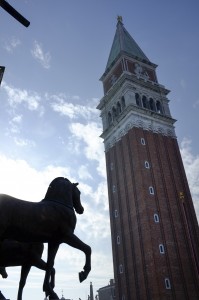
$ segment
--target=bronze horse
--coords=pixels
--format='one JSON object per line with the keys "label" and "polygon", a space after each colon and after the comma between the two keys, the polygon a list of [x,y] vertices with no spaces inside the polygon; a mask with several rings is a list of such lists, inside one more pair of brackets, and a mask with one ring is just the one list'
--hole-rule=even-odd
{"label": "bronze horse", "polygon": [[54,264],[54,260],[60,244],[65,243],[84,252],[86,260],[83,269],[79,274],[79,278],[80,282],[86,279],[91,269],[91,248],[77,237],[74,233],[76,225],[76,216],[74,210],[79,214],[82,214],[84,210],[81,204],[80,197],[80,192],[77,187],[78,183],[72,183],[67,179],[62,177],[58,177],[51,182],[46,193],[45,198],[41,201],[36,203],[17,199],[13,197],[4,194],[0,195],[0,241],[7,239],[11,239],[23,242],[35,242],[48,243],[48,250],[46,270],[43,286],[43,291],[52,299],[59,299],[50,284],[50,277]]}
{"label": "bronze horse", "polygon": [[[46,264],[41,258],[43,253],[44,245],[41,243],[25,243],[19,242],[12,240],[5,240],[2,242],[0,242],[0,273],[4,279],[8,277],[8,275],[5,268],[15,266],[21,266],[21,274],[19,284],[17,300],[21,300],[22,298],[23,289],[26,283],[26,280],[32,265],[42,270],[46,270]],[[55,272],[54,267],[51,274],[51,287],[54,288],[55,284]]]}

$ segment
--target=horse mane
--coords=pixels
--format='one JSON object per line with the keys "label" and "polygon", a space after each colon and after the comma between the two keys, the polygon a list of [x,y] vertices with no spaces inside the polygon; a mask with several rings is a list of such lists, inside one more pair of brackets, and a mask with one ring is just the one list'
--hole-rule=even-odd
{"label": "horse mane", "polygon": [[62,177],[57,177],[51,182],[48,188],[45,196],[42,202],[44,201],[48,201],[57,202],[64,205],[69,204],[66,206],[71,206],[69,207],[73,208],[72,194],[72,190],[73,186],[71,182],[66,178]]}

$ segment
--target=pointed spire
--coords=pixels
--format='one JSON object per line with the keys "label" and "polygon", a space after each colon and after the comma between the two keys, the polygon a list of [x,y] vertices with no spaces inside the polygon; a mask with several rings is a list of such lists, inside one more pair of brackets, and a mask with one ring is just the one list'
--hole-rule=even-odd
{"label": "pointed spire", "polygon": [[90,282],[90,300],[94,300],[93,287],[92,282]]}
{"label": "pointed spire", "polygon": [[109,68],[116,60],[121,54],[126,54],[137,59],[150,63],[149,59],[147,57],[138,45],[125,28],[123,24],[123,21],[122,16],[118,16],[117,19],[117,27],[113,42],[109,56],[105,73]]}

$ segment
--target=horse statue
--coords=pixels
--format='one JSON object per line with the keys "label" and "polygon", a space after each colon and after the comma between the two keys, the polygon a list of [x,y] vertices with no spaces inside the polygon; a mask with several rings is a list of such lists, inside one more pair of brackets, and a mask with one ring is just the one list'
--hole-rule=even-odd
{"label": "horse statue", "polygon": [[7,239],[11,239],[23,242],[30,242],[48,243],[47,259],[45,276],[43,286],[43,290],[46,294],[46,297],[50,297],[52,299],[59,299],[57,295],[54,291],[50,283],[50,278],[54,264],[55,257],[57,253],[60,244],[65,243],[85,253],[85,264],[82,271],[79,274],[79,281],[81,282],[86,279],[91,269],[91,247],[79,239],[74,233],[76,225],[76,217],[75,213],[82,214],[84,210],[80,200],[80,192],[77,187],[78,183],[72,183],[67,179],[63,177],[56,177],[50,184],[43,200],[39,202],[31,202],[18,199],[8,195],[2,194],[0,196],[0,241]]}
{"label": "horse statue", "polygon": [[[0,273],[3,278],[7,278],[8,276],[5,267],[21,266],[21,274],[20,278],[18,291],[17,300],[21,300],[22,298],[23,289],[26,283],[26,280],[32,265],[42,270],[46,270],[46,264],[41,258],[43,253],[44,247],[43,243],[24,243],[12,240],[5,240],[0,243]],[[51,274],[51,280],[50,284],[53,289],[55,285],[55,270],[53,267]]]}

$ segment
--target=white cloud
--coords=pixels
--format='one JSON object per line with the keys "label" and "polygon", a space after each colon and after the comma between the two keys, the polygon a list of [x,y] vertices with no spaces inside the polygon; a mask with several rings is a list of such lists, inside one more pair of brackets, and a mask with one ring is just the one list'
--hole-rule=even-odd
{"label": "white cloud", "polygon": [[4,45],[4,47],[6,50],[6,51],[11,53],[16,48],[21,44],[21,42],[18,38],[14,37],[11,37],[10,40],[6,41]]}
{"label": "white cloud", "polygon": [[29,200],[30,201],[40,201],[45,194],[48,186],[55,177],[62,176],[66,177],[71,178],[70,169],[62,167],[56,167],[51,165],[47,166],[43,170],[39,171],[33,168],[24,160],[16,160],[9,158],[4,155],[0,154],[0,183],[1,181],[0,189],[0,193],[10,194],[13,196]]}
{"label": "white cloud", "polygon": [[[75,119],[79,117],[82,117],[88,120],[88,119],[92,119],[96,118],[99,114],[99,112],[94,108],[88,105],[84,105],[74,104],[70,102],[67,100],[65,95],[61,94],[62,95],[55,95],[51,96],[51,97],[54,102],[52,102],[51,106],[54,111],[60,113],[60,115],[63,115],[68,117],[71,119]],[[79,100],[79,96],[70,97],[75,100]]]}
{"label": "white cloud", "polygon": [[195,207],[198,220],[199,220],[199,155],[194,156],[192,153],[191,142],[189,139],[184,138],[180,146],[181,150],[181,153],[184,164],[185,169],[187,176],[188,181],[194,204]]}
{"label": "white cloud", "polygon": [[35,142],[28,139],[23,139],[18,137],[14,137],[14,141],[17,146],[24,147],[28,146],[32,147],[35,146]]}
{"label": "white cloud", "polygon": [[13,108],[20,104],[25,104],[29,110],[33,111],[40,110],[38,111],[43,111],[43,109],[40,105],[41,98],[40,95],[35,92],[28,91],[24,89],[15,88],[5,83],[3,80],[2,87],[7,94],[8,98],[7,98],[9,105]]}
{"label": "white cloud", "polygon": [[99,174],[103,177],[106,178],[106,171],[104,153],[104,147],[102,141],[99,137],[101,133],[101,126],[98,125],[98,123],[92,122],[90,123],[85,125],[80,123],[72,123],[69,128],[74,137],[77,139],[84,141],[85,145],[83,149],[84,153],[88,160],[93,160],[97,161],[98,165],[97,169]]}
{"label": "white cloud", "polygon": [[88,169],[88,166],[84,165],[80,166],[80,167],[78,171],[79,178],[83,180],[92,179],[92,177]]}
{"label": "white cloud", "polygon": [[34,46],[32,50],[31,49],[31,53],[33,56],[44,68],[49,69],[50,67],[51,56],[49,52],[44,53],[43,49],[41,44],[36,41],[34,41]]}

